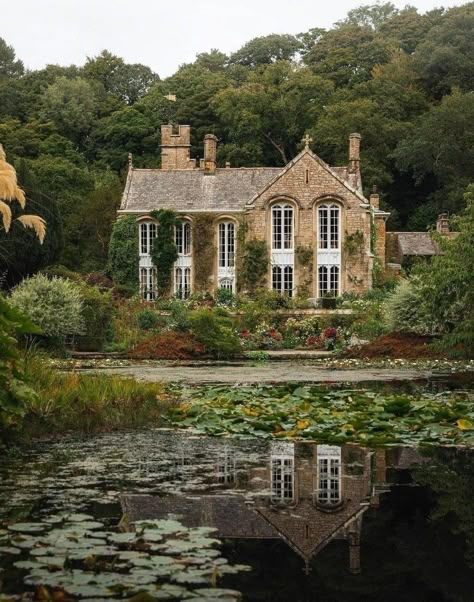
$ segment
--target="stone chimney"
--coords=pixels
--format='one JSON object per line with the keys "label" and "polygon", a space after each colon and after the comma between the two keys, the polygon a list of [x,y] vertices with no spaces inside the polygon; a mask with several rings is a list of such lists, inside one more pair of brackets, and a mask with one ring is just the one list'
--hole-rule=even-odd
{"label": "stone chimney", "polygon": [[450,228],[448,215],[447,213],[443,213],[438,216],[436,225],[436,229],[438,233],[443,234],[447,234],[450,232]]}
{"label": "stone chimney", "polygon": [[377,187],[373,185],[372,192],[369,198],[370,204],[374,209],[378,210],[380,207],[380,198],[377,192]]}
{"label": "stone chimney", "polygon": [[190,125],[161,125],[161,167],[163,170],[184,169],[193,169],[195,166],[195,161],[190,159]]}
{"label": "stone chimney", "polygon": [[351,574],[360,574],[361,570],[360,540],[357,534],[352,534],[349,538],[349,570]]}
{"label": "stone chimney", "polygon": [[217,163],[217,142],[218,140],[216,136],[212,134],[206,134],[204,138],[204,160],[203,164],[204,168],[204,172],[208,174],[214,174],[216,169]]}
{"label": "stone chimney", "polygon": [[360,147],[361,135],[357,133],[352,133],[349,137],[349,173],[355,173],[359,171],[360,165]]}

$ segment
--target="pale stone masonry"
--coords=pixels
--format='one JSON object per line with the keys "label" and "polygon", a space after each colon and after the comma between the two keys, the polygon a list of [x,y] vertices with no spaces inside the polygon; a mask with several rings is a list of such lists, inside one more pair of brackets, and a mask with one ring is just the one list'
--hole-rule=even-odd
{"label": "pale stone masonry", "polygon": [[236,246],[245,244],[237,232],[245,223],[245,241],[258,240],[265,242],[268,250],[268,271],[263,286],[285,294],[316,298],[339,295],[346,291],[360,293],[372,287],[372,275],[377,255],[381,269],[385,267],[385,223],[389,214],[379,209],[378,195],[374,194],[368,199],[363,195],[360,167],[360,134],[350,134],[348,148],[348,166],[330,167],[310,149],[311,139],[306,135],[304,149],[284,168],[247,168],[217,167],[217,138],[210,133],[204,137],[204,158],[198,162],[190,157],[190,127],[165,125],[162,129],[161,169],[135,169],[131,161],[119,215],[136,215],[140,236],[140,284],[144,297],[150,299],[155,297],[154,270],[150,256],[152,241],[158,229],[149,212],[163,208],[176,211],[182,220],[175,233],[179,256],[175,266],[172,292],[183,298],[195,291],[195,277],[200,258],[193,255],[193,222],[198,214],[206,214],[212,223],[214,233],[208,243],[214,247],[214,267],[208,279],[210,293],[221,287],[237,291],[236,257],[241,250]]}

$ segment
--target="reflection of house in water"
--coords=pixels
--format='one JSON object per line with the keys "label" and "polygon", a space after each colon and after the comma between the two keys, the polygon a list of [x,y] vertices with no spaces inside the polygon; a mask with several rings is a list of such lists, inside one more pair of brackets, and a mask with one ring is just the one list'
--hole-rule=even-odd
{"label": "reflection of house in water", "polygon": [[265,464],[245,470],[235,463],[235,450],[225,448],[215,459],[215,482],[226,487],[225,492],[205,495],[161,497],[134,495],[124,496],[122,502],[129,521],[175,517],[188,526],[208,526],[216,528],[220,539],[283,539],[304,561],[307,568],[311,559],[334,539],[347,540],[350,572],[360,572],[360,542],[363,515],[370,506],[377,506],[379,492],[383,491],[385,482],[385,451],[374,451],[353,446],[343,447],[303,443],[273,442],[270,447],[269,459]]}

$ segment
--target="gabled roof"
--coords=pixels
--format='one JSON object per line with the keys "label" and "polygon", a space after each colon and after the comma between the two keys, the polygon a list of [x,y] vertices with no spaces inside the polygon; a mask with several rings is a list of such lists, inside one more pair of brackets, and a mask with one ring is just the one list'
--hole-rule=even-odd
{"label": "gabled roof", "polygon": [[281,172],[283,168],[227,168],[217,169],[213,175],[209,175],[198,169],[172,170],[150,169],[133,169],[129,171],[120,209],[125,212],[145,212],[162,208],[167,208],[182,212],[243,211],[247,202],[272,179]]}
{"label": "gabled roof", "polygon": [[294,166],[300,160],[306,155],[308,155],[352,193],[356,195],[363,204],[368,204],[368,200],[363,196],[361,188],[361,183],[356,175],[349,174],[347,167],[332,168],[310,149],[305,148],[277,174],[260,190],[249,200],[248,205],[253,205],[258,198]]}

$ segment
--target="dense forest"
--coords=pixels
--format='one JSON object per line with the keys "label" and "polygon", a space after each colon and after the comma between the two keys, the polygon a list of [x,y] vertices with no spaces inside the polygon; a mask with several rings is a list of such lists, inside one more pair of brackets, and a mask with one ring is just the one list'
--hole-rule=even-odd
{"label": "dense forest", "polygon": [[313,148],[328,164],[346,164],[348,133],[355,131],[362,133],[362,169],[366,192],[375,184],[381,193],[383,207],[393,212],[388,228],[426,230],[440,210],[454,213],[463,208],[463,193],[474,175],[474,2],[448,10],[440,8],[421,14],[411,5],[400,10],[390,3],[358,7],[327,31],[316,27],[297,35],[271,35],[253,39],[229,56],[216,49],[197,54],[194,63],[181,65],[176,73],[164,80],[143,64],[131,64],[105,50],[81,66],[50,65],[38,71],[28,71],[7,40],[0,39],[0,140],[27,194],[30,211],[44,217],[48,224],[46,240],[41,246],[31,232],[16,224],[8,236],[0,232],[0,282],[10,284],[44,266],[57,262],[79,272],[106,271],[108,242],[126,172],[128,153],[132,153],[135,166],[159,167],[160,124],[174,122],[192,125],[192,156],[201,157],[204,133],[215,133],[219,139],[219,164],[230,161],[233,166],[282,166],[301,150],[301,137],[307,132],[313,137]]}

